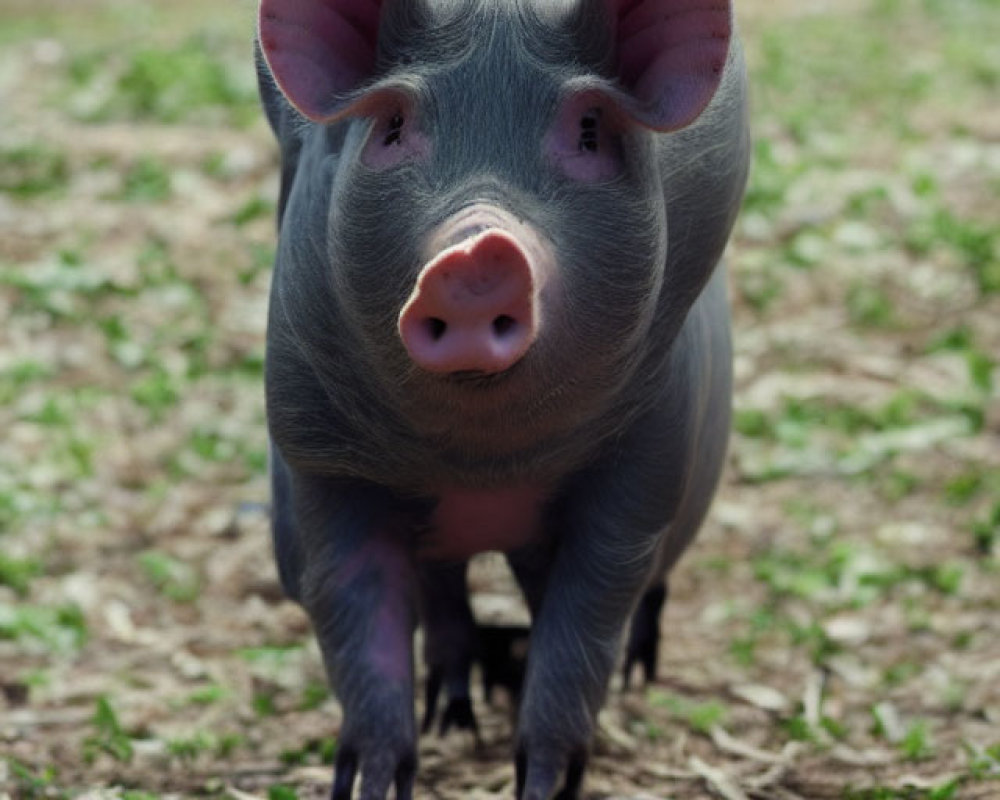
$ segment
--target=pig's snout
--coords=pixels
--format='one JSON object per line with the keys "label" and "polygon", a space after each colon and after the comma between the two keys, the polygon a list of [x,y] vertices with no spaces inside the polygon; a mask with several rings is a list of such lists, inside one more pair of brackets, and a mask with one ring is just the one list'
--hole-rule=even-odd
{"label": "pig's snout", "polygon": [[479,232],[437,254],[420,272],[414,291],[400,313],[399,332],[404,345],[414,363],[427,371],[441,374],[471,371],[489,374],[503,372],[518,362],[536,339],[539,327],[538,294],[538,266],[529,248],[506,230],[491,228]]}

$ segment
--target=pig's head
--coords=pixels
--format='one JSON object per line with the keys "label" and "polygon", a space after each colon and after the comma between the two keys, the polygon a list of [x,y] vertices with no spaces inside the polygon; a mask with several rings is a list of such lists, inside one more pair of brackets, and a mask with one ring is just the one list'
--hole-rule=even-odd
{"label": "pig's head", "polygon": [[[273,82],[306,120],[300,161],[282,233],[311,240],[292,248],[313,261],[298,283],[305,307],[323,307],[337,329],[329,358],[355,363],[374,396],[389,397],[392,410],[420,430],[514,448],[610,413],[653,351],[670,347],[650,331],[676,329],[719,255],[676,280],[669,273],[665,185],[670,179],[659,134],[687,128],[703,111],[717,90],[727,61],[732,23],[730,3],[715,0],[261,0],[258,41]],[[687,287],[684,298],[671,297],[671,283]],[[308,338],[311,320],[303,320],[301,335]],[[666,315],[678,325],[657,323]]]}

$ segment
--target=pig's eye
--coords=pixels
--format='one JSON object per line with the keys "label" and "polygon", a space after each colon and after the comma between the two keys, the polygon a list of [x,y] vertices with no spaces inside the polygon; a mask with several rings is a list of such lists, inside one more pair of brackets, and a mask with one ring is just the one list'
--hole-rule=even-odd
{"label": "pig's eye", "polygon": [[389,121],[388,128],[382,144],[387,147],[394,144],[398,145],[401,144],[402,135],[402,131],[404,124],[404,117],[397,113]]}
{"label": "pig's eye", "polygon": [[596,153],[599,148],[599,131],[600,109],[593,109],[582,116],[580,122],[580,132],[578,144],[578,149],[582,152]]}
{"label": "pig's eye", "polygon": [[573,180],[588,183],[609,181],[621,175],[625,165],[623,145],[625,128],[625,116],[606,96],[595,90],[570,95],[560,103],[542,146],[549,161],[564,175]]}
{"label": "pig's eye", "polygon": [[359,110],[366,118],[362,124],[368,127],[367,138],[360,155],[361,163],[375,170],[385,170],[406,163],[424,162],[431,150],[429,137],[421,130],[420,117],[414,100],[400,91],[386,89],[376,91],[359,102]]}

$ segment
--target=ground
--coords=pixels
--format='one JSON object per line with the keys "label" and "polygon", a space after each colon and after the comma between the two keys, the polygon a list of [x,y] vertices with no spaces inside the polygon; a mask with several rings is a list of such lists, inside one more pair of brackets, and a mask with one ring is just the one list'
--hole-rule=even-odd
{"label": "ground", "polygon": [[[709,521],[675,574],[656,681],[628,692],[613,686],[596,741],[586,798],[858,798],[1000,798],[1000,408],[996,367],[1000,337],[1000,8],[994,0],[745,0],[737,3],[752,73],[755,145],[752,181],[730,251],[736,366],[735,428],[727,471]],[[0,797],[319,798],[327,793],[339,721],[306,620],[280,593],[269,551],[262,362],[276,190],[276,151],[255,102],[250,50],[254,2],[7,0],[0,5],[0,688]],[[479,703],[484,743],[461,734],[421,740],[418,797],[512,798],[509,711],[501,698],[494,709]],[[500,561],[487,557],[476,565],[477,611],[485,620],[514,621],[524,618]]]}

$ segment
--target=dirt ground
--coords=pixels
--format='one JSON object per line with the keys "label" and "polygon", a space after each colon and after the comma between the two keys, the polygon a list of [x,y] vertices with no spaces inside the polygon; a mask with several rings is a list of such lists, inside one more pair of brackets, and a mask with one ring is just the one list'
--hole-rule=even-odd
{"label": "dirt ground", "polygon": [[[736,417],[728,467],[709,521],[674,575],[657,681],[625,693],[616,682],[602,716],[585,793],[590,800],[1000,798],[1000,408],[996,368],[1000,342],[1000,9],[993,0],[745,1],[738,4],[752,77],[756,163],[729,255],[736,355]],[[275,148],[255,103],[250,51],[254,3],[0,0],[0,658],[0,798],[316,798],[327,795],[340,718],[303,612],[282,597],[270,555],[262,365],[277,178]],[[491,707],[476,697],[483,743],[461,733],[421,739],[418,798],[513,798],[510,707],[503,696]],[[478,617],[500,623],[527,619],[501,559],[477,560],[472,580]]]}

